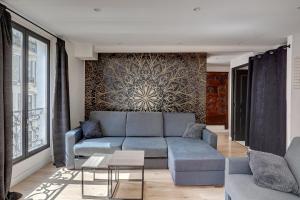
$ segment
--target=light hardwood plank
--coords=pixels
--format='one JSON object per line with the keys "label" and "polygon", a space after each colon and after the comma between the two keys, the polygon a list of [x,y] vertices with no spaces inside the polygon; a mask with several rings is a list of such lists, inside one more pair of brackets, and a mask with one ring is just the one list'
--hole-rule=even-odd
{"label": "light hardwood plank", "polygon": [[[51,163],[34,174],[12,188],[12,191],[17,191],[23,193],[23,199],[41,200],[44,199],[69,200],[81,200],[81,173],[78,171],[71,171],[64,168],[55,168]],[[224,200],[224,187],[204,186],[175,186],[168,170],[145,170],[145,200],[178,200],[182,199],[189,200]],[[218,143],[218,151],[227,157],[238,156],[246,156],[247,149],[241,145],[235,142],[229,141],[228,134],[220,133]],[[92,173],[86,173],[86,179],[90,180],[86,185],[86,194],[101,196],[106,195],[107,189],[106,185],[99,182],[96,184],[92,182]],[[134,185],[126,185],[119,191],[121,193],[135,196],[139,188]],[[96,177],[99,178],[105,178],[105,174],[98,173]],[[120,176],[125,178],[132,175],[124,173]]]}

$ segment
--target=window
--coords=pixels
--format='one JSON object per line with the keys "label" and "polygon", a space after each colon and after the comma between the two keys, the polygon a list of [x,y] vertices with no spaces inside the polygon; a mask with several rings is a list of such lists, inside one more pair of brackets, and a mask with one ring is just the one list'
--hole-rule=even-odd
{"label": "window", "polygon": [[21,82],[21,78],[20,74],[21,75],[20,71],[21,63],[21,55],[18,55],[18,51],[16,47],[15,48],[15,52],[13,54],[13,75],[12,77],[13,81],[17,83],[18,84],[22,83]]}
{"label": "window", "polygon": [[28,82],[34,84],[35,82],[36,76],[36,72],[35,74],[36,70],[36,60],[31,60],[29,61],[28,72]]}
{"label": "window", "polygon": [[24,36],[22,32],[16,29],[13,29],[13,42],[12,65],[13,68],[12,71],[13,82],[12,80],[13,92],[13,159],[21,157],[24,154],[23,149],[23,143],[24,145],[23,136],[23,101],[22,97],[23,89],[23,67],[24,45],[23,40]]}
{"label": "window", "polygon": [[13,87],[13,157],[15,162],[25,159],[36,153],[41,151],[49,147],[49,82],[49,41],[41,36],[13,22],[13,39],[12,72],[13,79],[12,83]]}

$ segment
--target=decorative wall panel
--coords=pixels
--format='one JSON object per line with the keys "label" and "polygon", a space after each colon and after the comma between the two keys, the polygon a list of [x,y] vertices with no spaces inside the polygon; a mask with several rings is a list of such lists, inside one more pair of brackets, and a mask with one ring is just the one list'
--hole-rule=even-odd
{"label": "decorative wall panel", "polygon": [[206,90],[206,54],[194,53],[119,53],[117,54],[99,54],[98,61],[86,61],[85,66],[85,113],[88,118],[90,111],[97,110],[137,111],[153,111],[176,112],[194,112],[198,122],[205,122]]}

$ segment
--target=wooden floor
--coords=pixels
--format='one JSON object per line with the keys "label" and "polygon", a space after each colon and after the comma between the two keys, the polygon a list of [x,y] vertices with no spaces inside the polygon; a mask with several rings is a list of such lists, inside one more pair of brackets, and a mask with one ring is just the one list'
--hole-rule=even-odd
{"label": "wooden floor", "polygon": [[[58,169],[49,164],[22,182],[13,187],[12,191],[22,192],[24,199],[40,200],[45,199],[52,199],[73,200],[82,199],[81,194],[81,173],[78,171],[71,171],[64,168],[60,168]],[[224,200],[224,187],[202,186],[175,186],[168,170],[145,170],[145,187],[144,200],[177,200],[181,199],[190,200]],[[225,157],[239,156],[245,156],[247,151],[248,150],[238,143],[229,141],[227,134],[221,133],[223,134],[219,134],[218,149]],[[86,195],[97,195],[102,196],[107,194],[106,186],[100,183],[95,184],[91,181],[86,184]],[[124,185],[124,188],[120,188],[120,192],[127,195],[134,196],[138,195],[138,189],[135,189],[140,186]],[[92,173],[85,173],[88,180],[92,178]],[[101,178],[101,176],[105,174],[97,174],[97,178]],[[122,176],[130,176],[132,175],[124,173]]]}

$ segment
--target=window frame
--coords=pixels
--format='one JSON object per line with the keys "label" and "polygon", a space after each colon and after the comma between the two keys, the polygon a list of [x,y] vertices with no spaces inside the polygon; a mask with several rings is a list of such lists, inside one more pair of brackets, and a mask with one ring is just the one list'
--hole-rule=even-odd
{"label": "window frame", "polygon": [[[22,134],[21,132],[22,138],[22,155],[12,160],[14,165],[50,147],[50,110],[51,112],[50,105],[50,40],[36,33],[13,21],[12,24],[12,29],[15,29],[23,34],[22,48],[22,52],[23,56],[21,60],[22,64],[22,74],[19,76],[22,77],[22,91],[21,97],[22,101]],[[28,94],[29,96],[28,85],[30,83],[28,79],[28,68],[30,64],[29,61],[29,37],[32,37],[46,44],[47,46],[47,61],[46,66],[47,64],[46,75],[47,78],[46,83],[46,103],[47,109],[46,107],[47,112],[46,117],[46,126],[45,128],[47,136],[46,135],[47,140],[46,144],[36,149],[29,151],[28,142],[28,125],[27,121],[28,117]]]}

